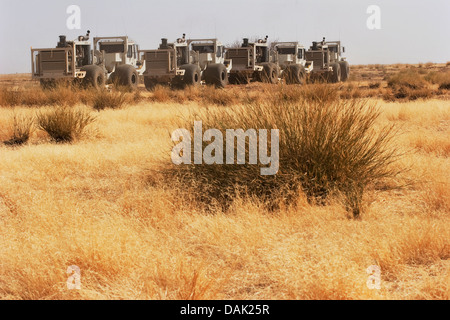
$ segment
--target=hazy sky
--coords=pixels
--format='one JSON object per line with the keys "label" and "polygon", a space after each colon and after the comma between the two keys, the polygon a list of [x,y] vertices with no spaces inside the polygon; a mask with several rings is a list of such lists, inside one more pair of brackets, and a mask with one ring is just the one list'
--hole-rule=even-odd
{"label": "hazy sky", "polygon": [[[438,62],[450,61],[450,0],[296,0],[230,0],[226,1],[206,0],[173,1],[115,0],[76,0],[64,1],[0,0],[0,74],[30,72],[30,47],[39,48],[55,47],[59,35],[64,34],[71,40],[90,29],[93,36],[128,35],[140,44],[142,49],[155,49],[163,36],[172,41],[186,33],[188,38],[216,37],[226,44],[245,37],[269,35],[271,40],[290,41],[297,40],[309,47],[314,40],[320,41],[324,35],[329,40],[341,40],[346,48],[346,55],[350,64],[368,64]],[[65,24],[70,15],[65,12],[70,5],[78,5],[81,10],[81,30],[69,30]],[[370,15],[366,12],[369,5],[378,5],[381,10],[381,30],[369,30],[365,24]]]}

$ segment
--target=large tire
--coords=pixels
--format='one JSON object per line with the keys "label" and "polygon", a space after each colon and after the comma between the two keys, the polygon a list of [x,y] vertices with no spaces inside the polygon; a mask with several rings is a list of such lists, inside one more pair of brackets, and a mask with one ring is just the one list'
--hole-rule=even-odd
{"label": "large tire", "polygon": [[182,84],[185,86],[196,86],[200,85],[201,81],[201,72],[200,68],[196,65],[190,64],[186,64],[188,65],[183,65],[179,68],[186,71],[185,72],[185,73],[182,80]]}
{"label": "large tire", "polygon": [[331,72],[330,79],[332,83],[337,83],[341,81],[341,72],[339,63],[335,63],[331,65],[333,66],[332,67],[333,71]]}
{"label": "large tire", "polygon": [[215,86],[218,88],[225,88],[228,83],[228,73],[226,68],[225,65],[221,64],[210,64],[204,72],[204,76],[206,84]]}
{"label": "large tire", "polygon": [[144,77],[144,82],[145,86],[148,91],[153,91],[157,84],[157,81],[153,79],[148,77]]}
{"label": "large tire", "polygon": [[127,87],[133,90],[137,89],[139,84],[139,77],[138,73],[134,67],[130,65],[119,65],[121,66],[117,66],[115,71],[111,76],[111,80],[117,84],[117,85]]}
{"label": "large tire", "polygon": [[106,79],[105,74],[101,67],[100,67],[96,65],[88,65],[81,68],[81,71],[86,71],[86,75],[84,79],[83,80],[83,84],[88,87],[91,87],[98,90],[104,87],[106,83]]}
{"label": "large tire", "polygon": [[287,66],[283,73],[283,79],[285,80],[286,84],[303,84],[305,80],[306,72],[303,66],[301,65],[289,65],[291,66]]}
{"label": "large tire", "polygon": [[264,69],[263,70],[260,80],[263,82],[274,84],[278,83],[279,70],[278,66],[276,64],[272,63],[264,63],[260,65],[262,65]]}
{"label": "large tire", "polygon": [[339,62],[341,74],[341,81],[345,82],[346,81],[348,80],[350,73],[349,63],[346,61],[341,61]]}

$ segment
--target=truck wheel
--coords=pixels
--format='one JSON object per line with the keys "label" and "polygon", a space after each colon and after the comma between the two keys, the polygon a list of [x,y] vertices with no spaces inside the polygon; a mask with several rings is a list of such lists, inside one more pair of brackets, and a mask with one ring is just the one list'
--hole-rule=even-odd
{"label": "truck wheel", "polygon": [[81,68],[81,71],[86,71],[86,75],[83,81],[84,84],[89,87],[89,86],[95,89],[100,89],[104,87],[106,82],[105,74],[102,69],[99,66],[95,65],[89,65]]}
{"label": "truck wheel", "polygon": [[262,74],[262,78],[261,81],[273,84],[276,84],[278,81],[278,76],[279,74],[278,67],[276,64],[272,63],[264,63],[262,65],[264,69]]}
{"label": "truck wheel", "polygon": [[148,91],[153,91],[157,84],[157,81],[153,79],[148,77],[144,77],[144,81],[145,87]]}
{"label": "truck wheel", "polygon": [[283,73],[283,79],[285,80],[286,84],[303,84],[304,82],[305,77],[306,73],[304,67],[300,65],[291,65],[286,68]]}
{"label": "truck wheel", "polygon": [[210,64],[204,72],[205,80],[206,84],[210,85],[214,85],[219,88],[223,88],[227,85],[228,81],[228,75],[226,67],[222,64]]}
{"label": "truck wheel", "polygon": [[201,73],[200,68],[196,65],[190,64],[186,64],[188,65],[183,65],[179,68],[186,71],[183,77],[182,83],[186,86],[196,86],[200,85],[201,81]]}
{"label": "truck wheel", "polygon": [[121,66],[117,66],[115,72],[111,75],[111,79],[119,85],[127,87],[133,90],[137,89],[138,87],[139,81],[139,77],[138,73],[134,67],[130,65],[119,65]]}
{"label": "truck wheel", "polygon": [[331,82],[333,83],[337,83],[341,81],[341,71],[339,63],[335,63],[331,65],[333,70],[331,73]]}
{"label": "truck wheel", "polygon": [[341,61],[339,62],[341,74],[341,81],[345,82],[346,81],[348,80],[350,73],[349,63],[346,61]]}

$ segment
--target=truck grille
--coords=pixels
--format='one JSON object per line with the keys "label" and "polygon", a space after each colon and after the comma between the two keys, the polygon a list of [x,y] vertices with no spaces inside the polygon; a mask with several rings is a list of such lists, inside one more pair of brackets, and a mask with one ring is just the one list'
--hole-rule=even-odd
{"label": "truck grille", "polygon": [[234,49],[228,49],[226,56],[227,59],[232,59],[233,67],[233,69],[246,69],[250,67],[251,67],[250,62],[250,50],[246,48],[242,48],[236,49],[238,48]]}
{"label": "truck grille", "polygon": [[146,64],[147,73],[152,74],[158,74],[167,73],[172,70],[172,59],[170,51],[147,51],[144,57]]}
{"label": "truck grille", "polygon": [[64,74],[66,71],[66,50],[52,50],[50,51],[41,51],[38,56],[38,64],[39,73],[43,75],[47,73],[53,74],[58,73]]}
{"label": "truck grille", "polygon": [[306,60],[309,61],[313,61],[313,68],[316,69],[320,69],[324,68],[324,53],[322,52],[306,52]]}

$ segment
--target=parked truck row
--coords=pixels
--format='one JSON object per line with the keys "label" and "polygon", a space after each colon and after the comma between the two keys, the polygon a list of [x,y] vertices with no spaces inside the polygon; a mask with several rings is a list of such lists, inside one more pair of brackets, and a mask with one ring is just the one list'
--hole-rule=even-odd
{"label": "parked truck row", "polygon": [[268,37],[254,41],[245,38],[239,47],[228,48],[217,39],[186,39],[186,34],[172,42],[163,37],[158,48],[150,50],[141,50],[138,45],[127,36],[115,37],[95,37],[90,42],[90,30],[86,35],[69,42],[65,36],[60,36],[56,48],[31,49],[32,78],[39,81],[43,87],[50,87],[59,80],[71,80],[96,88],[101,88],[110,83],[136,89],[142,77],[147,90],[152,90],[157,85],[169,85],[173,87],[195,86],[205,84],[223,88],[228,84],[247,84],[252,81],[275,83],[282,81],[288,84],[304,84],[307,77],[332,82],[346,81],[349,76],[349,64],[342,55],[345,51],[339,41],[326,41],[314,42],[308,50],[298,42],[274,42],[269,44]]}

